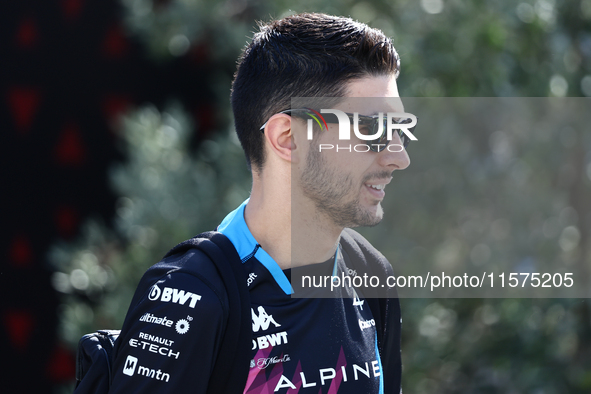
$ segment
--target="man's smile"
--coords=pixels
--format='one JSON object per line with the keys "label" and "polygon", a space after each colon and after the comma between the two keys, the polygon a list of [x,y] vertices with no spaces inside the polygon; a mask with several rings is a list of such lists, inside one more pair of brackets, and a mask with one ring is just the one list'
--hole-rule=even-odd
{"label": "man's smile", "polygon": [[386,186],[390,182],[392,178],[390,178],[386,180],[378,180],[364,183],[364,185],[371,195],[377,199],[383,199],[385,195],[385,191],[384,190]]}

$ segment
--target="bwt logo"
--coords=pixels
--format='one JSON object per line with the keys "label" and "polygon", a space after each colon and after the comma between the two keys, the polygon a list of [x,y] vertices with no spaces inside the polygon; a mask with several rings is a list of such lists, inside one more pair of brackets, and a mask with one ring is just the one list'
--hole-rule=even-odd
{"label": "bwt logo", "polygon": [[[384,137],[384,128],[386,134],[385,136],[388,141],[392,140],[394,130],[400,130],[410,140],[416,141],[417,139],[410,130],[416,126],[417,120],[415,115],[409,113],[391,112],[387,112],[385,119],[383,112],[378,113],[378,117],[360,116],[357,112],[350,114],[340,110],[332,109],[321,109],[320,112],[306,108],[315,114],[306,113],[315,120],[318,125],[322,128],[322,123],[328,129],[327,123],[325,119],[321,114],[331,114],[337,117],[339,128],[339,140],[351,140],[351,120],[353,123],[353,131],[356,137],[364,141],[374,141]],[[369,118],[373,119],[375,127],[371,127],[371,133],[365,133],[360,130],[360,117],[364,120]],[[313,140],[313,123],[312,119],[308,119],[307,126],[307,140]],[[397,123],[397,119],[408,119],[409,123]]]}
{"label": "bwt logo", "polygon": [[195,294],[174,288],[165,287],[162,291],[155,283],[151,289],[151,290],[147,298],[151,301],[171,302],[183,305],[190,299],[189,308],[195,308],[196,303],[202,298],[200,295]]}

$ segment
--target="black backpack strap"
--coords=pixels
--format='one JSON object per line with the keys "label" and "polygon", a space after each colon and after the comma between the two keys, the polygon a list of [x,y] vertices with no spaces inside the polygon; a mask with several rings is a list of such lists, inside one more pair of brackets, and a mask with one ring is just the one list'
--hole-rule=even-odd
{"label": "black backpack strap", "polygon": [[211,394],[230,393],[241,393],[244,389],[248,375],[249,367],[252,333],[252,320],[250,308],[250,298],[247,286],[247,278],[237,251],[229,239],[221,233],[214,231],[210,231],[198,235],[177,245],[167,253],[165,257],[185,252],[192,248],[196,248],[203,252],[215,265],[220,275],[227,293],[229,308],[229,314],[226,328],[218,355],[209,382],[207,393]]}

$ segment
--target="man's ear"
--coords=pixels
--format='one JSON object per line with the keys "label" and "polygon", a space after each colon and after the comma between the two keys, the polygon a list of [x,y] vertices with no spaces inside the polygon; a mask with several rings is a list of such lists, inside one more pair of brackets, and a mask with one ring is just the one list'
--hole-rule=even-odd
{"label": "man's ear", "polygon": [[268,121],[264,130],[265,138],[272,153],[285,161],[292,162],[292,150],[295,149],[295,144],[292,137],[291,122],[291,117],[286,114],[274,114]]}

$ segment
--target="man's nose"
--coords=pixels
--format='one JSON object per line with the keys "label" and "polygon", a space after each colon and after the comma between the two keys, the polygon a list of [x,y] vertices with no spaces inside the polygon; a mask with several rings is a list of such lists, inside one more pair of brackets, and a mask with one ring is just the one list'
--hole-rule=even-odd
{"label": "man's nose", "polygon": [[386,167],[390,167],[396,170],[401,170],[407,168],[410,164],[410,158],[405,148],[403,148],[402,141],[401,142],[397,135],[386,148],[382,151],[378,153],[378,161],[380,165]]}

